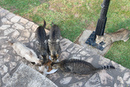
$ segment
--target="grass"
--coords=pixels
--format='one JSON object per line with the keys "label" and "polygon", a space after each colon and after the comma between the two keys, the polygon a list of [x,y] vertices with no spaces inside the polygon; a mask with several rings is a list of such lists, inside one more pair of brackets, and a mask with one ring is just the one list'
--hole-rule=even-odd
{"label": "grass", "polygon": [[[62,36],[71,40],[71,41],[75,41],[76,37],[80,35],[80,33],[93,23],[92,27],[96,27],[97,21],[99,17],[101,8],[100,4],[104,1],[102,0],[58,0],[0,0],[0,6],[24,17],[40,25],[43,24],[43,19],[45,19],[47,23],[47,27],[49,28],[52,21],[57,24],[58,24],[61,30],[61,32]],[[130,5],[129,0],[111,0],[110,5],[107,16],[108,20],[107,21],[105,32],[109,33],[114,32],[121,28],[126,28],[130,29]],[[125,43],[121,41],[117,42],[115,42],[109,51],[105,56],[106,57],[130,69],[130,60],[130,49],[129,51],[130,45],[130,40],[129,40]],[[43,2],[45,3],[40,3]]]}

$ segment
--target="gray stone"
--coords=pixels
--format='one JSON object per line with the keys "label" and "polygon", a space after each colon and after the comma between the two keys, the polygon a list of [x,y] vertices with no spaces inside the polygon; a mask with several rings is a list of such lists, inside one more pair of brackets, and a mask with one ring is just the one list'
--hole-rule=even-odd
{"label": "gray stone", "polygon": [[49,79],[54,80],[54,81],[60,78],[60,75],[58,73],[54,73],[49,75]]}
{"label": "gray stone", "polygon": [[21,18],[20,16],[13,16],[15,17],[11,18],[11,22],[15,22],[14,23],[18,22]]}
{"label": "gray stone", "polygon": [[30,40],[31,41],[33,41],[35,38],[35,33],[31,33]]}
{"label": "gray stone", "polygon": [[0,39],[6,39],[8,37],[6,36],[1,36]]}
{"label": "gray stone", "polygon": [[60,43],[61,51],[65,51],[67,48],[67,47],[71,45],[73,43],[71,41],[66,39],[63,39],[60,41],[61,45]]}
{"label": "gray stone", "polygon": [[71,53],[66,52],[62,52],[60,55],[60,61],[61,61],[68,58],[70,54]]}
{"label": "gray stone", "polygon": [[23,30],[25,28],[23,26],[17,23],[14,23],[16,24],[12,25],[13,28]]}
{"label": "gray stone", "polygon": [[21,64],[19,67],[14,73],[12,77],[9,81],[10,82],[6,83],[6,86],[9,87],[58,87],[56,85],[43,75],[31,68],[24,64]]}
{"label": "gray stone", "polygon": [[16,15],[12,13],[8,13],[6,16],[7,19],[10,19]]}
{"label": "gray stone", "polygon": [[6,65],[2,65],[4,66],[0,67],[0,71],[1,75],[4,75],[6,72],[7,74],[8,68]]}
{"label": "gray stone", "polygon": [[7,35],[13,32],[14,31],[16,30],[14,29],[7,29],[4,31],[4,35]]}
{"label": "gray stone", "polygon": [[13,23],[9,21],[8,22],[7,18],[3,18],[2,17],[1,22],[6,25],[11,25]]}
{"label": "gray stone", "polygon": [[29,22],[24,26],[27,28],[31,28],[34,23],[33,22]]}
{"label": "gray stone", "polygon": [[60,84],[66,84],[70,83],[70,82],[72,78],[73,77],[67,77],[65,78],[64,78],[60,80]]}
{"label": "gray stone", "polygon": [[85,51],[81,51],[80,53],[81,55],[90,56],[90,54],[89,53]]}
{"label": "gray stone", "polygon": [[11,62],[9,63],[10,67],[10,70],[14,69],[16,66],[17,65],[16,62]]}
{"label": "gray stone", "polygon": [[4,30],[10,27],[10,25],[2,25],[0,28],[0,30]]}
{"label": "gray stone", "polygon": [[85,30],[82,34],[78,41],[80,45],[84,45],[85,42],[90,35],[91,35],[92,31],[90,30]]}
{"label": "gray stone", "polygon": [[129,77],[130,79],[130,72],[126,72],[125,74],[124,72],[123,80],[125,80],[126,81]]}
{"label": "gray stone", "polygon": [[35,32],[38,27],[38,25],[37,24],[33,24],[32,29],[33,32]]}
{"label": "gray stone", "polygon": [[74,83],[69,86],[70,87],[82,87],[83,83],[84,82],[76,82],[78,83]]}
{"label": "gray stone", "polygon": [[12,38],[16,38],[21,34],[16,30],[15,30],[12,35]]}
{"label": "gray stone", "polygon": [[0,87],[2,87],[2,82],[0,78]]}
{"label": "gray stone", "polygon": [[0,53],[4,55],[5,54],[10,50],[5,49],[1,49],[0,52]]}
{"label": "gray stone", "polygon": [[4,84],[8,84],[6,83],[10,82],[10,76],[8,72],[2,79],[2,81]]}
{"label": "gray stone", "polygon": [[21,18],[20,23],[24,24],[24,25],[29,21],[27,19]]}
{"label": "gray stone", "polygon": [[29,38],[30,34],[31,33],[27,30],[23,30],[21,36],[23,36],[27,38]]}
{"label": "gray stone", "polygon": [[0,12],[0,16],[2,17],[6,15],[9,11],[4,9],[1,11]]}
{"label": "gray stone", "polygon": [[86,82],[84,87],[102,87],[101,84],[100,80],[97,74],[95,74]]}
{"label": "gray stone", "polygon": [[108,82],[109,80],[111,84],[114,80],[114,77],[113,77],[106,72],[106,70],[100,70],[102,71],[98,72],[100,80],[103,85],[106,85]]}
{"label": "gray stone", "polygon": [[4,58],[4,62],[9,62],[10,60],[10,56],[8,56]]}

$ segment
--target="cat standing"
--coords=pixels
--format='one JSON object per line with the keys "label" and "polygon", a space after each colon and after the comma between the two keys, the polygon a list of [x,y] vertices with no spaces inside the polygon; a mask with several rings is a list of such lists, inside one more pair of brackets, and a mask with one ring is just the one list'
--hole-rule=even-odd
{"label": "cat standing", "polygon": [[61,35],[59,27],[55,24],[52,23],[52,25],[49,35],[48,44],[49,48],[52,61],[56,61],[58,59],[60,52],[60,37]]}
{"label": "cat standing", "polygon": [[49,57],[48,53],[49,49],[48,47],[47,38],[45,30],[46,24],[45,19],[44,21],[44,25],[43,26],[39,26],[36,31],[36,36],[38,40],[39,44],[39,49],[38,49],[40,52],[40,56],[39,56],[42,60],[43,58],[43,63],[46,63],[48,61]]}

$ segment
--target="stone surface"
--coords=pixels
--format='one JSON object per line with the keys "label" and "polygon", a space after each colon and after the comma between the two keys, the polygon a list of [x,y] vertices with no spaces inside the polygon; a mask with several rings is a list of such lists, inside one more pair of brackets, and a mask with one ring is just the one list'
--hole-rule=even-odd
{"label": "stone surface", "polygon": [[18,22],[21,18],[20,16],[13,16],[15,17],[11,18],[11,22],[15,22],[14,23]]}
{"label": "stone surface", "polygon": [[28,66],[24,64],[21,64],[18,68],[13,74],[13,75],[10,79],[8,83],[6,83],[6,87],[57,87],[53,82],[48,79],[43,75],[38,72],[37,72]]}
{"label": "stone surface", "polygon": [[4,35],[7,35],[13,32],[14,31],[16,30],[14,29],[7,29],[4,31]]}
{"label": "stone surface", "polygon": [[14,23],[16,24],[12,25],[13,28],[23,30],[25,28],[23,26],[17,23]]}
{"label": "stone surface", "polygon": [[24,24],[24,25],[29,21],[27,19],[21,18],[20,23]]}
{"label": "stone surface", "polygon": [[4,30],[10,27],[10,25],[2,25],[1,27],[0,25],[0,30]]}

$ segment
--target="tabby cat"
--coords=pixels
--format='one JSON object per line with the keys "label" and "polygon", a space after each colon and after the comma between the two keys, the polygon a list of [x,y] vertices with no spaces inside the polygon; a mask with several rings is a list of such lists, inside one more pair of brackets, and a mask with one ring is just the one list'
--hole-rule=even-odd
{"label": "tabby cat", "polygon": [[73,74],[87,75],[95,72],[99,70],[106,69],[115,69],[115,67],[113,66],[106,66],[98,68],[96,68],[91,64],[85,61],[76,59],[66,59],[60,62],[54,63],[53,61],[52,66],[52,68],[59,68],[63,71],[66,72],[75,73]]}
{"label": "tabby cat", "polygon": [[60,52],[60,34],[61,36],[60,30],[58,26],[58,25],[52,23],[52,25],[49,35],[48,44],[51,57],[52,61],[56,61],[58,59]]}
{"label": "tabby cat", "polygon": [[48,61],[49,57],[48,53],[49,51],[47,50],[49,50],[48,46],[46,33],[45,30],[46,23],[44,19],[44,25],[43,26],[39,26],[36,31],[36,36],[38,40],[39,44],[39,49],[38,49],[40,52],[40,56],[39,56],[42,60],[43,58],[43,63],[46,63]]}

